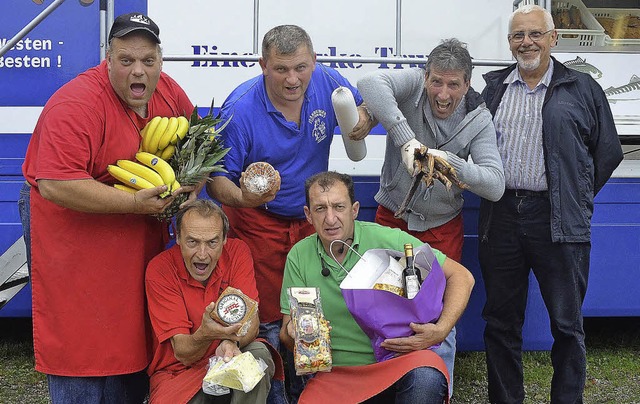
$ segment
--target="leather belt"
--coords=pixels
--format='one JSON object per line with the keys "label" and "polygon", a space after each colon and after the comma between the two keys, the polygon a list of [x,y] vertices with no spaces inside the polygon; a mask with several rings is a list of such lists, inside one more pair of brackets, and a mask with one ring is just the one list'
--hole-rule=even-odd
{"label": "leather belt", "polygon": [[517,189],[505,189],[504,195],[511,196],[522,198],[525,197],[541,197],[548,198],[549,194],[548,191],[536,191]]}

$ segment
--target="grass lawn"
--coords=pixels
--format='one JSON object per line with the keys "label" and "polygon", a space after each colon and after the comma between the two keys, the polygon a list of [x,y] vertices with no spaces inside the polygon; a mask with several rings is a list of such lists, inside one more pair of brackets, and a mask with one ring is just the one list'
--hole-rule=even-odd
{"label": "grass lawn", "polygon": [[[640,322],[638,318],[586,318],[585,323],[587,354],[587,377],[583,401],[588,404],[602,403],[623,404],[640,403]],[[488,403],[486,384],[486,369],[484,359],[484,352],[460,352],[456,355],[454,404],[467,403],[479,404]],[[523,361],[525,384],[525,403],[535,404],[548,403],[552,372],[549,351],[533,351],[523,353]]]}
{"label": "grass lawn", "polygon": [[33,361],[33,351],[30,319],[13,319],[1,318],[0,323],[0,403],[15,404],[19,403],[30,404],[49,403],[45,376],[35,371]]}
{"label": "grass lawn", "polygon": [[[588,366],[584,402],[588,404],[603,403],[627,404],[632,403],[640,403],[640,323],[637,318],[587,318],[586,322]],[[0,318],[0,403],[21,403],[30,404],[49,403],[45,376],[33,370],[33,355],[30,319],[18,319]],[[456,359],[454,404],[468,403],[479,404],[487,402],[486,379],[484,352],[458,352]],[[548,352],[544,351],[523,353],[525,379],[526,403],[536,404],[549,402],[548,395],[552,371]]]}

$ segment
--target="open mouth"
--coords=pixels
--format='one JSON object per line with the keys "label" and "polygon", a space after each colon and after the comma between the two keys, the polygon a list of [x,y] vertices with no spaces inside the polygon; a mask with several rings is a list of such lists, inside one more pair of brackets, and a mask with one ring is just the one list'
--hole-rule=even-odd
{"label": "open mouth", "polygon": [[208,264],[204,263],[193,263],[194,268],[195,268],[197,273],[200,274],[204,274],[208,266]]}
{"label": "open mouth", "polygon": [[141,83],[135,83],[130,86],[130,88],[133,96],[136,97],[142,97],[144,94],[147,86]]}
{"label": "open mouth", "polygon": [[444,102],[436,100],[436,105],[438,110],[443,111],[447,110],[451,104],[451,102],[450,101]]}

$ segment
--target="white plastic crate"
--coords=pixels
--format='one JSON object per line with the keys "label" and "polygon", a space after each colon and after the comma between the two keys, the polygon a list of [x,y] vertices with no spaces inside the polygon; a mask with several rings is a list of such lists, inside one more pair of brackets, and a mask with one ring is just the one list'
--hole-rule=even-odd
{"label": "white plastic crate", "polygon": [[[557,44],[555,50],[578,50],[585,47],[603,46],[605,37],[604,30],[592,14],[586,7],[581,0],[564,0],[560,1],[552,1],[552,11],[568,9],[574,6],[579,10],[582,22],[588,29],[556,29],[558,36]],[[537,0],[523,0],[520,4],[520,6],[531,4],[538,4]]]}
{"label": "white plastic crate", "polygon": [[[599,17],[604,17],[616,19],[627,15],[636,16],[640,16],[640,9],[617,9],[595,8],[591,8],[593,9],[588,9],[594,18]],[[618,39],[612,38],[605,33],[604,42],[604,46],[612,46],[616,47],[619,46],[640,45],[640,38],[636,39]]]}

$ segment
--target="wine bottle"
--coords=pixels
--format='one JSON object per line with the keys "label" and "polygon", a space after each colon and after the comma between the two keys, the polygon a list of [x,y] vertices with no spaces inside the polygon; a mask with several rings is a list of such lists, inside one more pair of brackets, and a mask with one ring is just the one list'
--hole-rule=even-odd
{"label": "wine bottle", "polygon": [[406,258],[406,266],[403,272],[404,287],[406,296],[409,299],[413,299],[418,292],[420,288],[422,282],[421,275],[419,269],[415,267],[414,261],[413,250],[413,245],[409,243],[404,245],[405,256]]}

